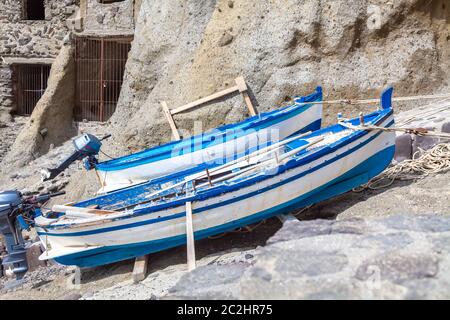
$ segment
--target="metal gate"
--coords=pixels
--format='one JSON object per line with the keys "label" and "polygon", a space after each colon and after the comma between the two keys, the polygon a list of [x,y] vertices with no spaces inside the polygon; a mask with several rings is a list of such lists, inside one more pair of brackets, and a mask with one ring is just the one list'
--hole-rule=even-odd
{"label": "metal gate", "polygon": [[17,64],[13,66],[13,74],[15,86],[15,94],[17,114],[22,115],[31,115],[36,105],[46,90],[51,66],[49,65],[39,65]]}
{"label": "metal gate", "polygon": [[75,56],[77,75],[76,88],[76,102],[74,115],[76,120],[105,121],[109,119],[115,110],[120,93],[122,85],[125,67],[131,45],[131,38],[125,38],[114,39],[110,38],[90,38],[80,37],[75,40],[76,43]]}

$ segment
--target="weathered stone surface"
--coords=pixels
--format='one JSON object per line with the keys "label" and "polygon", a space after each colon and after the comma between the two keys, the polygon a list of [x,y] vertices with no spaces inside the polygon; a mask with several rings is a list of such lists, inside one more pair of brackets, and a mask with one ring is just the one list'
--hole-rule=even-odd
{"label": "weathered stone surface", "polygon": [[225,46],[229,44],[233,41],[233,36],[227,32],[225,32],[219,40],[218,43],[219,46],[221,47]]}
{"label": "weathered stone surface", "polygon": [[[244,271],[251,265],[249,263],[233,263],[225,265],[208,265],[200,267],[189,273],[183,276],[177,284],[169,290],[169,294],[181,299],[185,296],[191,298],[193,297],[191,292],[195,291],[200,294],[199,298],[214,299],[233,299],[237,284]],[[208,282],[208,286],[204,285]]]}
{"label": "weathered stone surface", "polygon": [[[229,0],[212,1],[188,1],[181,6],[177,1],[152,2],[143,1],[121,95],[116,114],[111,120],[116,139],[108,151],[120,153],[137,150],[170,140],[171,134],[158,102],[165,99],[170,107],[176,107],[230,86],[234,78],[241,74],[246,78],[259,111],[266,111],[284,102],[286,97],[310,92],[316,85],[322,85],[327,97],[364,97],[378,95],[382,87],[393,83],[397,95],[432,92],[446,86],[448,65],[438,58],[447,51],[446,36],[441,31],[446,23],[437,17],[446,12],[436,0],[428,6],[417,0],[403,0],[391,5],[381,0],[368,2],[328,1],[287,1],[282,7],[271,1],[258,3],[241,1],[229,5]],[[246,118],[245,107],[240,96],[175,117],[177,124],[189,134],[193,133],[194,120],[204,120],[203,130]],[[342,106],[327,106],[325,113],[325,124],[333,122],[337,111],[343,111]],[[345,116],[355,115],[366,107],[353,106],[345,109]],[[377,5],[382,15],[376,18],[369,9]],[[218,45],[218,41],[225,33],[226,39]],[[374,19],[378,21],[374,26],[368,22]]]}
{"label": "weathered stone surface", "polygon": [[33,271],[41,267],[43,267],[47,266],[47,265],[46,261],[43,261],[39,260],[39,257],[42,253],[41,246],[40,242],[36,242],[26,248],[26,256],[28,267],[28,271]]}
{"label": "weathered stone surface", "polygon": [[450,232],[450,220],[445,216],[416,215],[418,216],[396,216],[388,217],[383,220],[383,223],[387,226],[394,229],[433,233],[436,232]]}
{"label": "weathered stone surface", "polygon": [[[431,299],[450,297],[450,277],[447,271],[450,266],[450,260],[447,255],[442,255],[444,249],[448,253],[450,216],[434,216],[397,215],[378,219],[354,219],[335,221],[324,220],[308,221],[289,221],[268,241],[266,246],[257,250],[255,262],[245,267],[242,274],[234,273],[236,266],[222,265],[220,274],[214,269],[202,269],[201,275],[192,273],[181,279],[174,288],[185,288],[181,296],[178,291],[169,290],[168,297],[188,298],[220,298],[221,286],[226,287],[223,275],[227,274],[231,276],[228,296],[244,299]],[[210,283],[214,284],[214,290],[207,290]],[[346,232],[351,227],[359,232]],[[191,282],[196,282],[188,291]]]}
{"label": "weathered stone surface", "polygon": [[438,260],[436,256],[424,254],[411,254],[407,255],[396,252],[392,252],[388,253],[385,253],[367,260],[362,263],[356,272],[355,278],[366,282],[373,274],[373,269],[378,269],[380,273],[380,280],[386,280],[401,284],[409,280],[419,280],[425,278],[432,278],[436,276],[438,272]]}
{"label": "weathered stone surface", "polygon": [[407,159],[411,159],[413,154],[412,149],[412,139],[410,134],[402,134],[396,138],[395,145],[395,153],[394,158],[398,163]]}
{"label": "weathered stone surface", "polygon": [[[56,57],[59,51],[57,47],[60,43],[59,38],[68,32],[65,22],[70,15],[65,8],[75,8],[77,1],[71,0],[66,1],[54,0],[49,0],[45,1],[48,8],[52,7],[55,10],[49,10],[46,16],[46,20],[36,21],[23,19],[22,12],[22,1],[10,0],[5,0],[0,3],[0,55],[7,53],[8,56],[50,57]],[[24,46],[31,44],[32,52],[24,52]]]}
{"label": "weathered stone surface", "polygon": [[[72,124],[73,120],[73,111],[75,95],[75,64],[73,60],[73,48],[70,46],[65,46],[53,64],[50,74],[47,89],[37,104],[32,115],[22,131],[21,131],[7,156],[2,161],[2,170],[8,170],[9,165],[18,166],[28,163],[40,155],[47,153],[51,145],[60,145],[76,134],[76,130]],[[42,136],[41,131],[47,127],[47,134]]]}
{"label": "weathered stone surface", "polygon": [[133,34],[135,25],[135,18],[134,14],[139,11],[139,5],[138,1],[126,0],[118,2],[105,4],[100,3],[96,1],[91,0],[86,2],[86,15],[84,18],[84,28],[86,32],[100,34],[118,34],[122,33]]}

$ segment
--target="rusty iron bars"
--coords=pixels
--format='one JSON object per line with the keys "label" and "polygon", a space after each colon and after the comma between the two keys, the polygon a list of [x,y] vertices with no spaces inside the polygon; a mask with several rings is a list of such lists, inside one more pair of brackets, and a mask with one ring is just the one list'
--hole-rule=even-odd
{"label": "rusty iron bars", "polygon": [[92,38],[80,37],[75,39],[75,56],[77,77],[76,84],[76,102],[74,115],[76,120],[105,121],[109,119],[114,112],[118,101],[123,81],[125,66],[131,46],[131,38]]}
{"label": "rusty iron bars", "polygon": [[13,66],[13,71],[15,75],[15,84],[16,112],[20,115],[31,115],[36,105],[46,90],[51,66],[42,64],[42,65],[17,64]]}

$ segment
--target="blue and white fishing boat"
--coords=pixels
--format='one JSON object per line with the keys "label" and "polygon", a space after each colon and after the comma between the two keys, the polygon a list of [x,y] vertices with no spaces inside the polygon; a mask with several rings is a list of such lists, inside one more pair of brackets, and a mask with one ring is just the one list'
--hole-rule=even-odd
{"label": "blue and white fishing boat", "polygon": [[51,213],[35,218],[35,227],[46,250],[40,259],[53,259],[60,264],[84,267],[96,266],[131,258],[186,244],[186,204],[192,204],[194,236],[196,240],[222,233],[325,200],[348,191],[367,182],[380,173],[391,163],[395,149],[395,133],[373,128],[386,128],[394,124],[391,102],[392,88],[382,95],[382,109],[355,119],[341,120],[338,124],[310,133],[289,138],[206,172],[198,172],[177,177],[172,180],[162,180],[159,190],[153,183],[142,184],[68,206],[54,206]]}
{"label": "blue and white fishing boat", "polygon": [[105,193],[143,183],[153,179],[201,165],[221,164],[249,153],[262,146],[278,141],[295,134],[320,129],[322,116],[322,90],[319,86],[313,94],[295,99],[292,105],[273,111],[257,115],[237,124],[226,125],[205,133],[145,150],[134,154],[95,164],[93,168],[97,170],[102,188],[97,193]]}

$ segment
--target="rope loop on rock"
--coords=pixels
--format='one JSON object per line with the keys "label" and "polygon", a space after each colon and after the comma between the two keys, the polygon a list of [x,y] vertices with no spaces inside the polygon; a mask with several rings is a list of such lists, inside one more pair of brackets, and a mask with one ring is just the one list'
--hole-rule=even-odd
{"label": "rope loop on rock", "polygon": [[450,169],[450,143],[441,143],[428,150],[419,149],[413,156],[412,159],[405,160],[397,164],[391,166],[379,175],[375,177],[365,184],[360,187],[353,189],[354,192],[361,192],[368,189],[371,190],[379,190],[390,186],[397,180],[417,180],[422,179],[430,175],[446,172]]}

